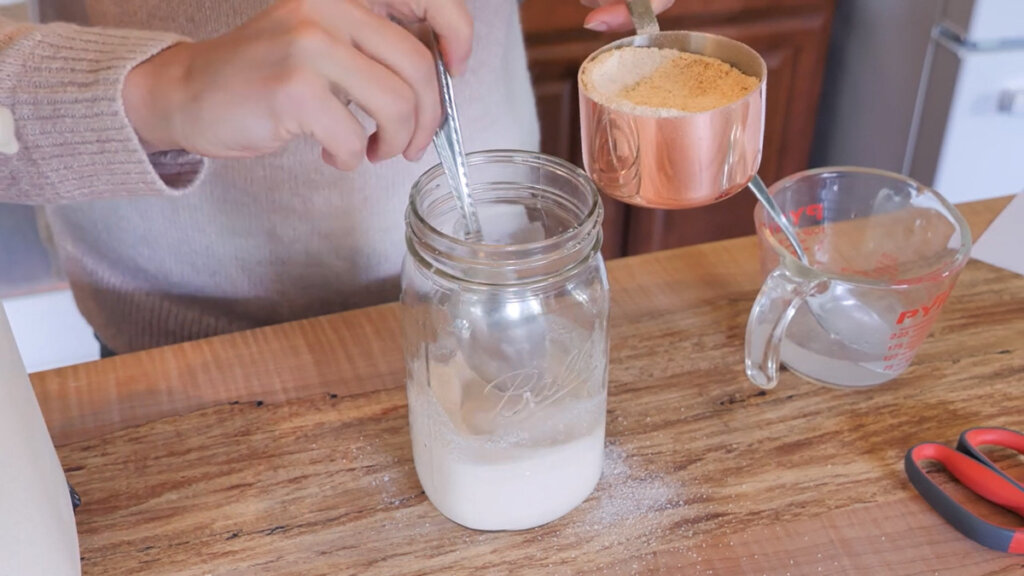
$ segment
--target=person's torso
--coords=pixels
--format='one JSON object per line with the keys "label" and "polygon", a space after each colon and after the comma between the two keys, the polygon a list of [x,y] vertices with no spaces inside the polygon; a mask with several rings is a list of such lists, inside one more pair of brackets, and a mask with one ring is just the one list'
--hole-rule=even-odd
{"label": "person's torso", "polygon": [[[183,197],[141,197],[95,200],[48,208],[57,246],[80,301],[109,284],[117,290],[150,294],[196,312],[225,314],[225,325],[240,327],[272,323],[392,300],[397,296],[397,280],[404,251],[404,214],[411,183],[437,159],[432,149],[416,164],[399,158],[375,165],[365,163],[354,172],[339,172],[322,164],[317,143],[306,140],[293,142],[278,153],[258,159],[213,161],[199,189]],[[468,72],[454,83],[467,150],[514,148],[535,150],[539,146],[538,126],[515,0],[469,0],[475,21],[474,49]],[[269,0],[130,0],[40,0],[39,15],[45,20],[75,21],[81,24],[166,30],[198,39],[226,32],[269,4]],[[89,317],[105,314],[101,304],[82,307]]]}

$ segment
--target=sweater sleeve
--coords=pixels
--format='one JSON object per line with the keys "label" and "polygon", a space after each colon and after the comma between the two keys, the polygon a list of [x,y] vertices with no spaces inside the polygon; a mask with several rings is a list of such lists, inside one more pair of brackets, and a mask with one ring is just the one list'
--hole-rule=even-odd
{"label": "sweater sleeve", "polygon": [[51,204],[110,196],[182,194],[197,186],[206,169],[206,159],[181,151],[147,155],[125,113],[121,94],[126,75],[135,66],[184,38],[167,33],[81,27],[62,23],[43,25],[13,23],[0,17],[0,201],[36,204]]}

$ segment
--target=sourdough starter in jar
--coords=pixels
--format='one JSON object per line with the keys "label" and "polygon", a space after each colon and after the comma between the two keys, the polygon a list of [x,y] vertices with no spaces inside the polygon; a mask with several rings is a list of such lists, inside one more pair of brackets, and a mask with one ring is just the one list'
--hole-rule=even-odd
{"label": "sourdough starter in jar", "polygon": [[460,239],[458,213],[439,168],[427,173],[414,187],[409,213],[407,237],[409,252],[403,271],[402,316],[412,448],[417,475],[429,500],[446,517],[469,528],[484,530],[524,530],[563,517],[587,498],[598,482],[603,464],[607,387],[607,280],[600,252],[602,208],[595,186],[577,167],[547,156],[515,151],[470,154],[469,173],[484,240],[472,243]]}

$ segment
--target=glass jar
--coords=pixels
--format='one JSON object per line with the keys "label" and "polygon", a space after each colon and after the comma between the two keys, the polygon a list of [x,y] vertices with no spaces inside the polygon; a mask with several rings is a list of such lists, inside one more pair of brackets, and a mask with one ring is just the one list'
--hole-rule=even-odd
{"label": "glass jar", "polygon": [[595,185],[579,168],[551,156],[521,151],[492,151],[469,154],[469,178],[483,233],[480,243],[462,240],[464,223],[440,165],[430,169],[414,184],[407,213],[407,253],[402,274],[402,319],[411,435],[416,472],[430,501],[448,518],[469,528],[484,530],[524,530],[559,518],[583,502],[596,486],[603,465],[608,353],[607,320],[609,303],[606,272],[600,251],[603,208]]}

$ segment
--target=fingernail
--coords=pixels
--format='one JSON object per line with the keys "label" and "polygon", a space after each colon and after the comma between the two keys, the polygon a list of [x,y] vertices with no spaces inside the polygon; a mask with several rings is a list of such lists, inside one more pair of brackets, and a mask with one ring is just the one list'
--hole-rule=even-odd
{"label": "fingernail", "polygon": [[584,28],[594,31],[599,32],[604,32],[609,30],[609,25],[605,22],[601,20],[594,20],[596,21],[588,22],[584,23]]}
{"label": "fingernail", "polygon": [[403,155],[406,160],[411,163],[415,163],[421,160],[424,155],[426,150],[425,149],[417,151],[410,151],[404,154]]}
{"label": "fingernail", "polygon": [[468,62],[464,61],[460,61],[454,62],[449,66],[449,71],[452,77],[461,77],[465,73],[468,66]]}

